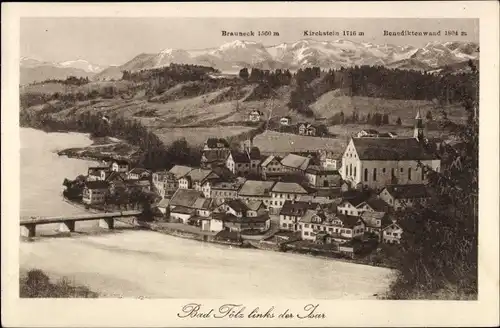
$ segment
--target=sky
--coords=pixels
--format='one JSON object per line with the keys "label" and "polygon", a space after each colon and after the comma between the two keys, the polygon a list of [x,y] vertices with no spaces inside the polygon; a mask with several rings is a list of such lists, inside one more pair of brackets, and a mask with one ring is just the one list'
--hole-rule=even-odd
{"label": "sky", "polygon": [[[451,19],[363,18],[179,18],[79,18],[45,18],[22,18],[20,28],[20,52],[22,57],[28,57],[40,60],[54,62],[83,59],[95,64],[108,65],[121,65],[141,53],[156,53],[167,48],[191,50],[218,47],[224,43],[236,40],[248,40],[270,45],[310,38],[321,40],[347,39],[357,42],[371,42],[377,44],[387,44],[421,46],[431,41],[479,41],[478,19]],[[304,30],[321,31],[350,31],[363,32],[365,36],[328,36],[308,37],[303,34]],[[384,36],[384,30],[396,32],[404,29],[414,31],[441,31],[441,36]],[[253,37],[242,37],[222,36],[221,30],[230,31],[252,31],[257,35]],[[279,35],[257,37],[258,31],[278,32]],[[444,36],[447,30],[457,31],[459,36]],[[462,31],[468,35],[462,36]]]}

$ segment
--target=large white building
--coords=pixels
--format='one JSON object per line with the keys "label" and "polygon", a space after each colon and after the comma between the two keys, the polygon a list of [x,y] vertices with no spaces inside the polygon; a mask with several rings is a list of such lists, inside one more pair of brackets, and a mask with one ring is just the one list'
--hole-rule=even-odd
{"label": "large white building", "polygon": [[346,148],[342,158],[342,166],[341,173],[342,177],[345,181],[349,182],[352,187],[362,187],[375,189],[379,189],[390,184],[421,184],[426,181],[425,173],[418,164],[419,162],[435,171],[439,171],[441,163],[438,156],[428,151],[424,146],[424,140],[422,122],[419,114],[417,114],[414,138],[352,138]]}

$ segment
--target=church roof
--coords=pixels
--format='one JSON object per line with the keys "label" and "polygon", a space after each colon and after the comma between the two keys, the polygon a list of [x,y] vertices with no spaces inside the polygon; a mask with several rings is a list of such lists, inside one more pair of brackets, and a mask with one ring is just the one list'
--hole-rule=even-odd
{"label": "church roof", "polygon": [[356,150],[360,160],[424,160],[437,159],[436,155],[427,152],[417,140],[413,138],[352,138],[354,146]]}

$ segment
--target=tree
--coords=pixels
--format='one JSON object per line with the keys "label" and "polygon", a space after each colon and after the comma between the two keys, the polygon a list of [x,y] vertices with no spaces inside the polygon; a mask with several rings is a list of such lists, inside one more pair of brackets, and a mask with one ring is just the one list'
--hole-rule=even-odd
{"label": "tree", "polygon": [[343,111],[341,111],[340,114],[340,124],[344,124],[345,120],[345,116]]}
{"label": "tree", "polygon": [[247,68],[242,68],[239,72],[239,77],[245,80],[248,80],[249,76],[249,73]]}
{"label": "tree", "polygon": [[430,294],[446,291],[452,291],[450,298],[477,297],[477,270],[478,256],[477,241],[478,165],[479,132],[478,109],[478,76],[476,68],[472,65],[471,69],[474,73],[471,77],[476,87],[464,93],[462,100],[463,108],[467,115],[467,123],[456,123],[449,120],[442,123],[442,128],[450,129],[459,142],[445,146],[441,158],[441,172],[436,172],[421,163],[418,163],[427,176],[429,192],[432,196],[426,204],[408,209],[403,213],[401,224],[404,230],[402,244],[403,253],[400,262],[400,273],[396,282],[392,287],[392,298],[412,298],[419,293],[427,298]]}
{"label": "tree", "polygon": [[396,121],[396,124],[400,126],[402,125],[402,121],[400,117],[398,117]]}

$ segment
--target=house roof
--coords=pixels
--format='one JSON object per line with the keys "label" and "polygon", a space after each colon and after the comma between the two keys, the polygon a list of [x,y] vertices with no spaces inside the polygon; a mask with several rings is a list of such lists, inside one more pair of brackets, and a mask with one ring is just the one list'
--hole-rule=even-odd
{"label": "house roof", "polygon": [[157,207],[165,207],[165,208],[169,206],[170,204],[170,200],[169,198],[165,198],[161,200],[157,205]]}
{"label": "house roof", "polygon": [[238,199],[234,199],[226,201],[226,204],[233,209],[238,212],[245,212],[248,208],[247,206],[242,200]]}
{"label": "house roof", "polygon": [[260,150],[258,147],[252,147],[249,153],[250,159],[255,160],[259,160],[261,159],[261,155]]}
{"label": "house roof", "polygon": [[176,165],[170,169],[169,172],[171,173],[178,179],[184,176],[192,170],[192,168],[187,166],[177,165]]}
{"label": "house roof", "polygon": [[270,155],[262,161],[260,165],[263,167],[265,167],[273,161],[273,159],[277,159],[279,162],[279,158],[273,155]]}
{"label": "house roof", "polygon": [[115,181],[117,180],[124,181],[126,180],[126,176],[122,172],[118,172],[114,171],[110,173],[110,174],[106,179],[106,181],[110,182],[111,181]]}
{"label": "house roof", "polygon": [[250,162],[250,158],[247,153],[237,152],[231,152],[232,157],[235,163],[248,163]]}
{"label": "house roof", "polygon": [[99,177],[101,176],[101,172],[99,171],[95,171],[93,170],[89,172],[88,175],[91,176],[95,176]]}
{"label": "house roof", "polygon": [[116,159],[114,160],[113,161],[113,162],[118,164],[119,165],[127,165],[130,163],[126,160],[122,159]]}
{"label": "house roof", "polygon": [[337,215],[337,218],[341,220],[343,222],[343,226],[348,228],[352,228],[357,225],[357,223],[360,219],[359,217],[355,216]]}
{"label": "house roof", "polygon": [[241,187],[239,193],[239,195],[246,196],[262,196],[266,197],[270,196],[269,193],[276,182],[272,181],[263,181],[251,180],[247,180]]}
{"label": "house roof", "polygon": [[[383,212],[377,212],[365,211],[360,216],[364,223],[369,227],[376,228],[380,228],[382,225],[382,219],[387,218],[387,214]],[[377,220],[380,220],[381,223],[379,224],[376,223]]]}
{"label": "house roof", "polygon": [[129,174],[150,174],[152,173],[148,170],[143,168],[134,168],[128,172],[130,173]]}
{"label": "house roof", "polygon": [[429,195],[427,191],[426,186],[422,184],[409,184],[407,185],[387,185],[385,189],[396,199],[406,199],[419,198],[428,197]]}
{"label": "house roof", "polygon": [[299,201],[292,202],[291,200],[286,200],[280,212],[280,215],[285,215],[300,216],[304,215],[306,211],[310,209],[314,209],[318,207],[318,203]]}
{"label": "house roof", "polygon": [[99,180],[95,181],[88,181],[85,183],[85,187],[89,189],[106,189],[109,187],[109,183],[106,181],[102,181]]}
{"label": "house roof", "polygon": [[363,132],[363,131],[370,134],[378,134],[379,132],[377,130],[373,129],[365,129],[359,132]]}
{"label": "house roof", "polygon": [[302,170],[306,170],[309,164],[310,158],[301,156],[294,154],[289,154],[281,160],[281,164],[285,166],[294,168]]}
{"label": "house roof", "polygon": [[217,182],[212,185],[211,190],[215,189],[234,190],[238,190],[241,185],[241,183],[235,182],[227,182],[223,181],[221,182]]}
{"label": "house roof", "polygon": [[424,147],[414,138],[351,138],[360,160],[424,160],[437,159],[436,156],[426,151]]}
{"label": "house roof", "polygon": [[356,207],[370,198],[370,194],[365,192],[347,192],[342,195],[342,202],[348,202],[352,205]]}
{"label": "house roof", "polygon": [[194,211],[196,211],[192,208],[181,206],[176,206],[175,208],[171,210],[171,213],[189,214],[194,214]]}
{"label": "house roof", "polygon": [[173,195],[170,201],[170,205],[173,206],[183,206],[193,208],[198,198],[203,198],[203,193],[199,191],[190,189],[177,189],[177,190]]}
{"label": "house roof", "polygon": [[194,203],[192,207],[196,209],[201,209],[205,210],[210,208],[212,201],[212,199],[210,198],[205,198],[199,197]]}
{"label": "house roof", "polygon": [[208,177],[209,179],[211,174],[214,179],[220,178],[211,170],[210,170],[198,168],[190,171],[187,175],[193,182],[204,182]]}
{"label": "house roof", "polygon": [[369,205],[374,211],[381,212],[386,212],[390,209],[389,208],[386,202],[379,198],[375,197],[371,197],[364,202]]}
{"label": "house roof", "polygon": [[149,186],[152,184],[147,180],[127,180],[124,182],[128,185],[137,186],[142,187]]}
{"label": "house roof", "polygon": [[249,200],[251,201],[246,201],[245,203],[249,210],[256,211],[258,211],[264,204],[262,201],[258,200]]}
{"label": "house roof", "polygon": [[292,193],[303,194],[307,194],[307,192],[300,184],[292,182],[276,182],[272,189],[273,192],[284,193]]}
{"label": "house roof", "polygon": [[212,218],[217,220],[221,220],[225,222],[239,223],[250,222],[254,223],[261,222],[261,223],[270,220],[269,214],[267,213],[254,217],[242,217],[240,218],[233,215],[229,213],[212,213]]}

